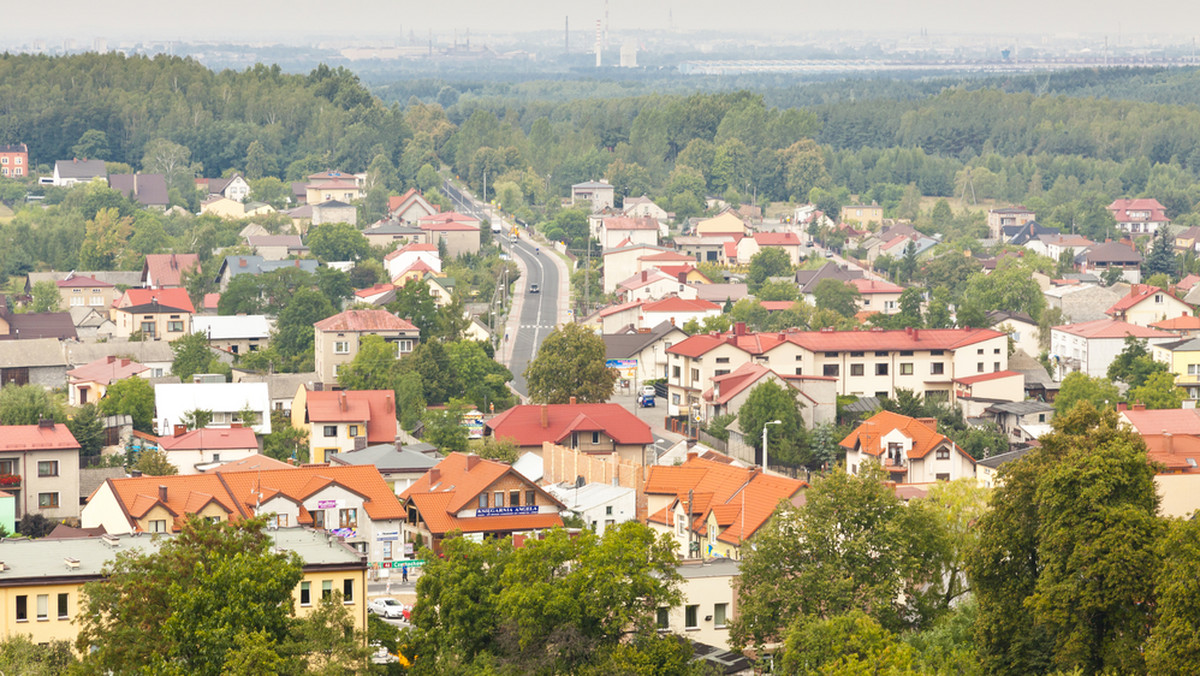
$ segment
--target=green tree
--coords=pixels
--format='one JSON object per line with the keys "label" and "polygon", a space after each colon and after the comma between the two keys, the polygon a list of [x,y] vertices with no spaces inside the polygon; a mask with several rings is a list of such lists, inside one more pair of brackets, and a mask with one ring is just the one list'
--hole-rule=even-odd
{"label": "green tree", "polygon": [[250,196],[253,200],[264,202],[278,209],[285,206],[290,195],[290,187],[278,178],[271,176],[266,176],[248,181],[251,188]]}
{"label": "green tree", "polygon": [[926,309],[925,324],[928,328],[950,328],[952,324],[949,308],[950,300],[950,293],[945,286],[939,286],[934,289]]}
{"label": "green tree", "polygon": [[171,342],[171,346],[174,356],[171,372],[185,382],[190,382],[194,374],[201,373],[211,373],[218,369],[213,362],[219,362],[209,347],[207,335],[199,332],[195,332],[183,336]]}
{"label": "green tree", "polygon": [[156,449],[146,449],[139,453],[137,460],[132,468],[148,476],[161,476],[174,475],[178,473],[178,468],[169,461],[164,451]]}
{"label": "green tree", "polygon": [[1146,650],[1146,662],[1149,673],[1179,676],[1197,673],[1200,668],[1200,589],[1196,588],[1200,580],[1200,520],[1193,519],[1172,520],[1160,547],[1161,566],[1155,572],[1155,585],[1157,600],[1155,621]]}
{"label": "green tree", "polygon": [[61,310],[61,297],[56,283],[49,280],[43,280],[34,284],[32,288],[32,299],[30,307],[30,311],[35,313],[58,312]]}
{"label": "green tree", "polygon": [[947,538],[947,544],[938,562],[942,572],[934,577],[934,585],[938,590],[938,596],[929,599],[933,604],[932,612],[945,612],[970,592],[966,569],[967,559],[977,546],[978,536],[976,525],[978,520],[987,510],[988,490],[982,487],[971,477],[948,482],[939,482],[932,486],[925,498],[911,501],[909,507],[924,512],[930,521],[938,524],[938,528]]}
{"label": "green tree", "polygon": [[209,410],[197,408],[183,413],[182,422],[189,430],[204,429],[212,422],[213,416],[213,412]]}
{"label": "green tree", "polygon": [[1173,277],[1177,274],[1178,262],[1174,247],[1174,238],[1169,236],[1169,228],[1163,228],[1158,230],[1154,236],[1149,252],[1142,267],[1142,274],[1148,277],[1153,275],[1162,274]]}
{"label": "green tree", "polygon": [[248,633],[263,632],[267,643],[284,641],[292,627],[293,590],[302,577],[302,563],[296,553],[278,553],[266,531],[263,516],[232,523],[211,523],[195,517],[188,520],[178,536],[165,540],[154,554],[140,549],[122,553],[104,567],[103,580],[86,584],[80,603],[80,630],[76,645],[89,671],[110,671],[118,673],[147,669],[160,673],[221,674],[227,660],[244,653]]}
{"label": "green tree", "polygon": [[874,673],[901,676],[919,674],[916,651],[860,609],[825,619],[815,619],[795,623],[786,636],[781,658],[783,672],[791,674],[814,674],[842,675]]}
{"label": "green tree", "polygon": [[346,223],[322,224],[312,229],[305,240],[313,255],[322,261],[356,261],[366,258],[370,252],[370,243],[356,227]]}
{"label": "green tree", "polygon": [[19,385],[9,384],[0,389],[0,425],[35,425],[45,418],[61,422],[64,418],[61,404],[44,388],[36,384]]}
{"label": "green tree", "polygon": [[427,404],[438,405],[448,402],[454,395],[459,393],[459,380],[453,369],[444,344],[435,340],[420,343],[409,355],[400,361],[399,371],[401,375],[415,373],[420,377],[422,396]]}
{"label": "green tree", "polygon": [[303,673],[324,676],[340,676],[348,674],[363,674],[369,671],[371,649],[364,643],[362,633],[355,629],[355,620],[340,591],[335,590],[327,597],[323,597],[311,613],[300,620],[292,623],[281,652],[302,658]]}
{"label": "green tree", "polygon": [[313,324],[336,313],[328,298],[318,291],[303,288],[296,291],[287,305],[279,312],[271,345],[294,371],[310,370],[313,357],[314,333]]}
{"label": "green tree", "polygon": [[762,464],[762,444],[761,435],[765,424],[776,420],[780,421],[780,425],[770,425],[768,429],[768,461],[780,465],[796,467],[808,464],[811,460],[805,441],[805,432],[800,409],[803,405],[798,398],[798,391],[788,385],[769,380],[754,387],[738,413],[738,426],[755,448],[757,463]]}
{"label": "green tree", "polygon": [[1140,388],[1153,374],[1169,373],[1166,363],[1155,360],[1147,348],[1147,341],[1128,336],[1124,340],[1125,346],[1121,353],[1111,362],[1107,371],[1107,377],[1111,380],[1124,382],[1131,388]]}
{"label": "green tree", "polygon": [[80,446],[80,452],[82,456],[89,457],[100,455],[104,445],[104,421],[99,415],[97,406],[92,403],[86,403],[79,407],[67,421],[68,428]]}
{"label": "green tree", "polygon": [[798,289],[794,282],[790,281],[776,280],[778,281],[767,281],[760,286],[756,294],[756,298],[761,301],[796,301],[798,298]]}
{"label": "green tree", "polygon": [[830,278],[819,281],[813,292],[816,309],[834,312],[843,317],[853,317],[857,312],[860,295],[856,287],[840,280]]}
{"label": "green tree", "polygon": [[79,252],[79,263],[85,270],[116,270],[132,231],[133,218],[129,217],[121,217],[117,209],[107,208],[96,213],[95,217],[87,222],[85,228],[86,234]]}
{"label": "green tree", "polygon": [[397,380],[396,389],[396,394],[398,421],[403,430],[412,431],[421,420],[426,407],[423,384],[420,374],[414,370],[400,374]]}
{"label": "green tree", "polygon": [[436,447],[444,453],[467,451],[469,446],[468,430],[463,424],[463,417],[466,411],[466,407],[460,403],[452,403],[442,410],[432,409],[425,411],[423,416],[424,426],[424,432],[422,440]]}
{"label": "green tree", "polygon": [[169,188],[177,190],[182,194],[196,191],[193,180],[204,168],[198,163],[191,163],[191,152],[187,147],[159,137],[146,144],[142,164],[144,172],[161,174],[165,176]]}
{"label": "green tree", "polygon": [[429,284],[422,280],[410,280],[395,290],[395,299],[387,305],[387,309],[397,316],[408,320],[420,330],[421,341],[427,341],[440,337],[439,310],[429,288]]}
{"label": "green tree", "polygon": [[131,415],[134,429],[148,433],[154,433],[153,419],[155,407],[154,389],[148,380],[138,377],[130,377],[113,383],[107,388],[105,396],[99,401],[100,412],[105,416],[118,415]]}
{"label": "green tree", "polygon": [[1175,385],[1175,374],[1168,371],[1161,371],[1147,377],[1141,386],[1132,388],[1127,392],[1127,398],[1130,403],[1142,404],[1148,409],[1180,409],[1187,393],[1181,388]]}
{"label": "green tree", "polygon": [[66,673],[77,664],[69,642],[56,640],[44,645],[34,643],[28,634],[15,634],[0,642],[0,672],[7,674],[20,674],[24,676],[55,676]]}
{"label": "green tree", "polygon": [[599,403],[607,401],[612,395],[617,376],[616,371],[607,367],[604,341],[599,335],[579,324],[567,323],[554,330],[543,342],[525,374],[531,399],[537,403],[564,404],[574,397],[581,403]]}
{"label": "green tree", "polygon": [[367,335],[360,340],[359,350],[353,359],[339,368],[337,376],[339,385],[348,390],[390,390],[394,388],[397,376],[398,360],[395,345],[386,341],[381,336]]}
{"label": "green tree", "polygon": [[512,373],[488,354],[484,343],[472,340],[463,340],[448,343],[444,346],[452,368],[458,382],[458,391],[474,404],[475,408],[485,413],[492,413],[491,409],[502,410],[509,408],[515,403],[515,399],[507,384],[512,380]]}
{"label": "green tree", "polygon": [[1055,399],[1054,404],[1056,415],[1061,415],[1071,410],[1082,401],[1088,401],[1094,408],[1103,410],[1114,407],[1120,399],[1119,391],[1113,383],[1105,379],[1091,377],[1082,372],[1072,372],[1062,380],[1059,392]]}
{"label": "green tree", "polygon": [[103,130],[89,129],[80,136],[78,141],[71,149],[73,157],[84,159],[98,159],[105,160],[110,159],[110,145],[107,135]]}
{"label": "green tree", "polygon": [[917,250],[915,241],[910,240],[905,247],[898,269],[898,276],[900,281],[904,283],[910,282],[916,273],[918,268]]}
{"label": "green tree", "polygon": [[750,258],[747,281],[751,294],[757,293],[758,289],[771,277],[787,277],[792,275],[794,270],[790,259],[785,251],[777,247],[771,247],[762,249]]}

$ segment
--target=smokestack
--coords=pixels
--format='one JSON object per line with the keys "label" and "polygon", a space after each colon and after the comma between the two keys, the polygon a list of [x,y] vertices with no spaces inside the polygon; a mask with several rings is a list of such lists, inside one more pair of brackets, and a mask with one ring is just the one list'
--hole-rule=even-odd
{"label": "smokestack", "polygon": [[577,397],[573,396],[572,396],[570,397],[569,398],[569,404],[573,406],[577,404]]}
{"label": "smokestack", "polygon": [[549,424],[549,418],[548,405],[543,404],[540,411],[541,417],[541,427],[544,429],[548,428]]}
{"label": "smokestack", "polygon": [[167,501],[168,489],[166,485],[158,485],[158,497],[160,501],[165,502]]}
{"label": "smokestack", "polygon": [[480,460],[478,455],[474,454],[468,454],[466,457],[466,470],[469,472],[478,465]]}

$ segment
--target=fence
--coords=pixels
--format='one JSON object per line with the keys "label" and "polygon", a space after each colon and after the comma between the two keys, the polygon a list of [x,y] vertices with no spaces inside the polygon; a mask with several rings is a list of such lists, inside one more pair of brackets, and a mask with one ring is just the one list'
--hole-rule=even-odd
{"label": "fence", "polygon": [[702,430],[698,434],[698,440],[702,443],[710,447],[723,453],[727,452],[728,443],[725,441],[717,438]]}

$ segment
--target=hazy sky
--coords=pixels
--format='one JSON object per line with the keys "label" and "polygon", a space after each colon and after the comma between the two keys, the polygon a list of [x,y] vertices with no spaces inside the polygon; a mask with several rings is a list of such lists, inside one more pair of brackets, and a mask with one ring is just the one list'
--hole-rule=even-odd
{"label": "hazy sky", "polygon": [[[126,0],[58,0],[54,2],[0,0],[0,42],[11,44],[38,38],[173,40],[185,39],[238,40],[261,38],[302,42],[314,35],[352,39],[357,36],[381,36],[469,29],[473,36],[531,30],[562,30],[564,16],[570,15],[572,32],[589,30],[604,13],[605,0],[419,0],[352,0],[345,2],[302,0],[205,0],[201,2]],[[1200,4],[1194,0],[1024,0],[673,0],[608,0],[610,34],[626,29],[666,28],[670,19],[675,29],[753,31],[766,38],[785,39],[788,33],[818,30],[913,31],[924,27],[932,32],[1058,34],[1083,33],[1125,35],[1165,32],[1187,36],[1200,34]]]}

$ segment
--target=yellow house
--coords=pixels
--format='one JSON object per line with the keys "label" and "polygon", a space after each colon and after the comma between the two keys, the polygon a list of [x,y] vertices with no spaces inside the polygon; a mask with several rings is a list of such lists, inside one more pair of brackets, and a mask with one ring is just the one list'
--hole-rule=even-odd
{"label": "yellow house", "polygon": [[246,216],[245,205],[241,202],[225,197],[212,197],[201,202],[201,214],[212,214],[225,219],[240,219]]}
{"label": "yellow house", "polygon": [[1159,344],[1151,344],[1149,348],[1154,359],[1167,365],[1169,370],[1176,375],[1176,385],[1186,390],[1189,401],[1200,399],[1200,337]]}
{"label": "yellow house", "polygon": [[1146,327],[1159,322],[1193,315],[1192,307],[1175,296],[1169,291],[1155,286],[1144,284],[1133,284],[1128,294],[1120,299],[1106,310],[1106,314],[1116,319],[1140,326]]}
{"label": "yellow house", "polygon": [[[0,609],[0,639],[26,634],[35,644],[58,640],[74,642],[79,630],[78,616],[83,585],[103,579],[102,568],[121,552],[153,553],[169,536],[105,536],[97,538],[6,540],[0,544]],[[303,562],[303,577],[293,593],[296,616],[304,617],[325,597],[335,590],[342,593],[344,604],[354,617],[356,629],[365,630],[367,618],[367,564],[365,556],[334,538],[331,547],[330,536],[305,528],[280,528],[269,532],[278,549],[296,552]]]}
{"label": "yellow house", "polygon": [[855,222],[861,225],[874,224],[881,225],[883,220],[883,207],[876,204],[868,205],[863,205],[847,205],[842,207],[840,219],[841,222]]}
{"label": "yellow house", "polygon": [[750,228],[737,216],[731,211],[726,211],[714,217],[697,222],[695,234],[702,236],[730,235],[739,236],[749,236],[751,232]]}

